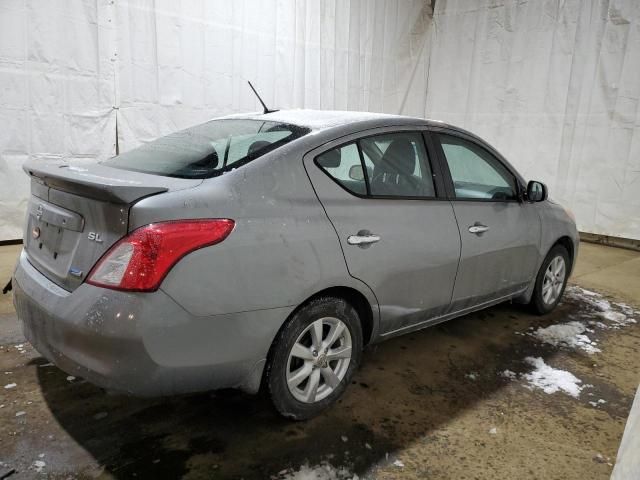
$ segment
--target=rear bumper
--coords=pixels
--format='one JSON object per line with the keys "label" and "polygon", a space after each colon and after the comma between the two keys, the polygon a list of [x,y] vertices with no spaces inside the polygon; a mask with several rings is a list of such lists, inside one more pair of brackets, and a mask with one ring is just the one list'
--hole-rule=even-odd
{"label": "rear bumper", "polygon": [[191,315],[161,290],[151,293],[129,293],[110,290],[83,284],[72,292],[68,292],[46,278],[31,265],[23,251],[14,274],[14,303],[26,338],[40,353],[67,373],[84,378],[100,387],[140,396],[160,396],[222,388],[240,388],[250,392],[257,391],[268,350],[275,335],[291,309],[286,308],[201,317]]}

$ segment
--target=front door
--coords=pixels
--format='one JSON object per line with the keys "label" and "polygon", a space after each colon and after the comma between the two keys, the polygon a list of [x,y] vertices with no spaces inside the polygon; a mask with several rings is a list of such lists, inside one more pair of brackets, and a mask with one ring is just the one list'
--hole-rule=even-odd
{"label": "front door", "polygon": [[459,227],[462,244],[460,264],[452,299],[451,311],[457,311],[486,302],[508,297],[525,289],[535,274],[541,230],[539,217],[533,205],[519,200],[519,187],[517,178],[504,163],[477,142],[451,134],[435,133],[436,144],[441,147],[440,153],[444,158],[444,174],[452,190],[451,199]]}
{"label": "front door", "polygon": [[375,294],[380,306],[382,334],[399,333],[418,324],[427,324],[429,319],[445,313],[449,308],[460,252],[460,239],[451,203],[438,195],[444,194],[440,177],[435,175],[428,157],[422,133],[418,131],[386,132],[375,135],[347,137],[309,153],[305,158],[305,166],[315,190],[337,232],[350,274],[368,284]]}

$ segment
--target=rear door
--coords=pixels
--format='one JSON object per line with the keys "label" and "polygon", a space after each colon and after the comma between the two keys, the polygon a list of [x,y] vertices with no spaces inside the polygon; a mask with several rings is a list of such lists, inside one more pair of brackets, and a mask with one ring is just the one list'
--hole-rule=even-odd
{"label": "rear door", "polygon": [[328,144],[306,155],[304,163],[314,188],[338,235],[350,274],[366,283],[374,291],[380,306],[382,335],[396,333],[423,323],[446,312],[449,306],[455,279],[460,249],[460,239],[451,204],[443,197],[444,189],[441,179],[428,156],[423,135],[420,131],[396,131],[383,129],[363,135],[346,137]]}
{"label": "rear door", "polygon": [[541,228],[538,214],[532,204],[520,201],[521,186],[517,176],[510,167],[474,138],[450,131],[432,133],[438,151],[445,180],[460,230],[462,245],[460,264],[453,294],[451,310],[456,311],[510,296],[526,289],[535,272]]}

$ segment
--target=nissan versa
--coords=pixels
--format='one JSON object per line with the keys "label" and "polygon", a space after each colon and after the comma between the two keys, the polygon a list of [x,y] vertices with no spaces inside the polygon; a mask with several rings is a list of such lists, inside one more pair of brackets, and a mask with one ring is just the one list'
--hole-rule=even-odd
{"label": "nissan versa", "polygon": [[295,419],[307,419],[329,406],[344,392],[360,362],[364,346],[508,300],[527,303],[541,315],[553,309],[559,301],[577,254],[578,236],[572,215],[548,198],[544,184],[525,180],[496,150],[475,135],[443,123],[391,115],[297,110],[227,117],[177,132],[105,161],[92,163],[34,161],[24,164],[32,183],[23,248],[13,279],[15,305],[27,339],[44,356],[70,374],[81,376],[106,389],[144,396],[166,395],[231,387],[253,392],[265,387],[279,413]]}

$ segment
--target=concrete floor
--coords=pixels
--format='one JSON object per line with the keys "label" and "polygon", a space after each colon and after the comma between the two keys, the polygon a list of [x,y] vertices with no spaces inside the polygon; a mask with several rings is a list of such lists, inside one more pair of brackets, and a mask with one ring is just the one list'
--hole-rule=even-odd
{"label": "concrete floor", "polygon": [[[145,400],[110,395],[47,364],[28,344],[22,344],[8,300],[0,302],[0,403],[0,472],[16,469],[11,478],[170,478],[303,478],[292,474],[320,464],[319,474],[331,470],[331,475],[304,478],[351,478],[354,473],[361,478],[447,478],[464,479],[533,478],[609,478],[640,375],[640,324],[631,324],[617,329],[596,327],[588,335],[602,352],[589,354],[579,349],[542,344],[532,334],[537,328],[570,321],[594,322],[600,318],[592,300],[604,299],[574,288],[555,312],[545,317],[531,316],[521,307],[505,304],[369,348],[362,367],[343,399],[331,411],[307,423],[291,423],[276,416],[266,399],[228,391],[165,399]],[[573,282],[606,295],[608,299],[640,307],[640,253],[583,243]],[[542,358],[548,365],[573,373],[584,387],[576,398],[562,392],[547,393],[528,384],[527,375],[532,367],[523,360],[528,356]],[[6,278],[18,249],[0,247],[0,281]],[[507,379],[504,370],[515,372]],[[15,388],[1,388],[15,382]]]}

